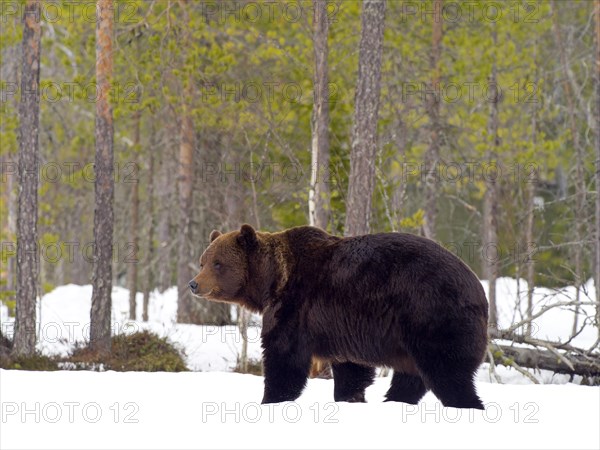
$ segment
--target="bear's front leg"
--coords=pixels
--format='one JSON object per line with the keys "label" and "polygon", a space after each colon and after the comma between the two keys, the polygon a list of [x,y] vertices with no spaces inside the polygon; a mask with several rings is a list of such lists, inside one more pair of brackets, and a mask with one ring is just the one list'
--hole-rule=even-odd
{"label": "bear's front leg", "polygon": [[263,355],[263,361],[265,381],[264,397],[261,403],[276,403],[286,401],[292,401],[298,398],[301,394],[305,386],[309,373],[311,361],[310,354],[298,348],[290,349],[284,353],[271,348],[265,348]]}

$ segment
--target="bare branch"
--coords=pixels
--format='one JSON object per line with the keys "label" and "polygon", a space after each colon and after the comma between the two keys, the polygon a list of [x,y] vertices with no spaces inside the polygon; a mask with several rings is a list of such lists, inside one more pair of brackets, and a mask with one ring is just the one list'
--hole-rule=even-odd
{"label": "bare branch", "polygon": [[587,305],[595,305],[595,302],[587,302],[570,301],[566,302],[559,302],[548,305],[544,307],[539,311],[535,314],[534,314],[529,318],[524,319],[510,326],[508,329],[500,331],[499,333],[511,333],[522,326],[526,324],[531,322],[545,313],[549,310],[561,306]]}

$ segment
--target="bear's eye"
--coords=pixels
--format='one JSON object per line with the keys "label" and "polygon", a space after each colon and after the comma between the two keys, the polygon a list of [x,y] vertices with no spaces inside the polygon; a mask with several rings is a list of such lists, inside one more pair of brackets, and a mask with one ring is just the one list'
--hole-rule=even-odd
{"label": "bear's eye", "polygon": [[214,268],[216,269],[220,269],[221,268],[221,264],[219,262],[215,262],[214,264]]}

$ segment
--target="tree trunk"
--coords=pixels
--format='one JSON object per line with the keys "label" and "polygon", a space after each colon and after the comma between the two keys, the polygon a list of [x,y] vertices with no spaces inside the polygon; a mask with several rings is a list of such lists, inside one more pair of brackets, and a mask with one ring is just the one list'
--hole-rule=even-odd
{"label": "tree trunk", "polygon": [[[584,173],[583,149],[580,144],[579,131],[577,125],[576,110],[575,101],[573,97],[572,87],[571,70],[568,65],[566,51],[558,18],[558,10],[554,1],[552,4],[552,10],[554,18],[554,33],[559,51],[561,64],[564,72],[563,77],[563,87],[567,102],[569,126],[573,147],[576,153],[575,196],[575,240],[574,253],[576,300],[580,301],[580,294],[583,277],[583,247],[585,219],[585,197],[586,191]],[[579,306],[576,306],[573,321],[572,334],[576,334],[578,326]]]}
{"label": "tree trunk", "polygon": [[247,332],[249,323],[250,315],[249,311],[242,307],[238,307],[238,325],[242,339],[242,346],[238,364],[238,370],[242,373],[248,373],[248,339]]}
{"label": "tree trunk", "polygon": [[[130,234],[131,243],[133,247],[132,261],[129,262],[128,271],[129,305],[129,320],[136,320],[136,301],[138,274],[139,254],[139,179],[136,178],[131,184],[131,211]],[[141,114],[138,110],[134,117],[134,140],[133,147],[135,164],[139,169],[140,136]]]}
{"label": "tree trunk", "polygon": [[352,145],[350,163],[350,173],[346,209],[345,236],[355,236],[369,233],[372,198],[375,186],[375,168],[377,145],[377,129],[381,80],[381,66],[385,12],[385,0],[365,0],[363,4],[357,87],[356,88],[354,120],[352,134]]}
{"label": "tree trunk", "polygon": [[[488,294],[489,306],[489,325],[492,329],[496,329],[498,325],[496,298],[496,281],[498,274],[498,235],[497,231],[498,185],[499,181],[495,175],[500,172],[487,171],[485,179],[486,189],[484,199],[483,232],[484,237],[482,253],[483,259],[484,277],[488,280],[489,286]],[[499,89],[496,90],[490,104],[490,115],[488,129],[488,134],[492,140],[486,159],[489,164],[497,164],[497,149],[499,145],[498,127],[499,123],[498,111],[499,95]],[[497,67],[493,62],[489,85],[494,87],[497,82]],[[494,47],[497,41],[497,36],[495,28],[492,33]]]}
{"label": "tree trunk", "polygon": [[[18,177],[18,155],[15,155],[17,160],[10,154],[6,154],[8,164],[14,165],[10,172],[6,174],[7,178],[6,190],[8,207],[7,210],[7,222],[9,235],[14,244],[14,256],[9,257],[6,265],[7,277],[7,281],[6,290],[10,292],[12,301],[16,299],[16,275],[17,267],[16,246],[18,203],[18,195],[17,191],[19,182]],[[15,47],[13,54],[16,60],[20,57],[22,66],[23,62],[23,48]],[[13,68],[14,74],[14,80],[19,80],[19,64],[15,63]],[[18,21],[23,19],[15,16],[15,26],[18,26]]]}
{"label": "tree trunk", "polygon": [[[526,187],[526,209],[525,232],[525,248],[528,249],[533,242],[534,220],[534,199],[536,188],[536,184],[534,180],[528,180]],[[527,290],[527,308],[526,317],[531,319],[533,308],[533,295],[535,284],[535,262],[532,256],[526,251],[527,254],[525,264],[526,268]],[[530,337],[531,335],[531,322],[528,322],[525,330],[525,334]]]}
{"label": "tree trunk", "polygon": [[[171,178],[173,173],[172,166],[175,159],[171,157],[161,154],[158,160],[159,165],[158,169],[157,212],[158,217],[157,230],[158,239],[157,258],[161,263],[156,265],[156,273],[159,292],[163,292],[172,285],[172,264],[171,229],[173,217],[168,212],[169,208],[174,202],[173,188]],[[175,134],[175,130],[170,129],[170,134]]]}
{"label": "tree trunk", "polygon": [[142,320],[147,322],[149,318],[148,314],[150,293],[153,286],[154,274],[154,264],[153,260],[154,254],[154,179],[155,153],[155,132],[154,123],[152,123],[152,129],[150,141],[149,152],[148,184],[147,191],[147,217],[146,219],[148,224],[147,243],[145,262],[146,277],[144,282],[143,299],[143,307]]}
{"label": "tree trunk", "polygon": [[[8,234],[11,240],[14,240],[15,244],[14,250],[16,251],[17,215],[17,209],[18,197],[15,191],[16,178],[15,174],[11,172],[6,175],[7,179],[6,187],[7,215],[7,220]],[[6,260],[6,290],[11,293],[11,298],[14,299],[16,291],[16,258],[12,256]],[[7,163],[16,167],[18,167],[18,163],[13,162],[13,159],[11,155],[7,155]]]}
{"label": "tree trunk", "polygon": [[[223,195],[223,200],[219,202],[218,209],[226,219],[221,225],[226,230],[236,230],[241,224],[246,222],[245,203],[246,190],[240,180],[235,177],[228,177],[226,186],[219,185],[218,189],[223,192],[217,193],[204,192],[206,197],[218,198],[218,195]],[[235,144],[229,135],[221,135],[211,140],[202,142],[202,156],[207,157],[211,154],[221,154],[223,164],[230,164],[234,167],[243,167],[243,162],[240,156],[240,149]],[[203,324],[220,326],[233,324],[231,316],[231,304],[202,300],[196,302],[196,308],[197,320]],[[205,234],[200,240],[206,243],[209,235]],[[196,259],[201,255],[198,253],[191,256]],[[223,153],[222,148],[230,149]],[[196,251],[201,251],[201,248],[196,248]],[[206,189],[205,183],[202,187]]]}
{"label": "tree trunk", "polygon": [[[328,182],[329,170],[329,97],[328,74],[328,42],[329,24],[327,14],[327,0],[313,0],[313,42],[315,63],[313,84],[314,88],[313,108],[311,122],[312,139],[311,152],[311,180],[308,205],[309,211],[309,224],[327,231],[331,209],[330,202],[330,194]],[[329,370],[318,360],[313,360],[311,374],[319,374]]]}
{"label": "tree trunk", "polygon": [[22,47],[22,93],[19,108],[20,123],[19,130],[19,158],[18,171],[19,187],[17,221],[17,266],[16,311],[13,353],[17,355],[31,355],[35,352],[36,338],[36,305],[39,264],[37,243],[38,239],[37,228],[38,198],[39,108],[39,86],[41,45],[40,2],[36,0],[28,0],[25,6]]}
{"label": "tree trunk", "polygon": [[[487,180],[484,201],[484,243],[482,251],[483,254],[484,276],[488,281],[489,287],[488,293],[489,309],[489,326],[492,328],[497,328],[498,322],[496,296],[496,282],[498,275],[498,252],[497,227],[497,181]],[[494,156],[490,153],[490,158]]]}
{"label": "tree trunk", "polygon": [[595,135],[596,153],[595,182],[596,197],[595,206],[595,265],[594,269],[595,273],[596,308],[597,312],[596,317],[596,321],[598,329],[598,337],[600,340],[600,0],[596,0],[594,9],[595,31],[595,62],[596,68],[595,72],[596,108],[596,137]]}
{"label": "tree trunk", "polygon": [[[526,207],[525,230],[525,239],[526,259],[525,264],[526,268],[527,292],[527,304],[526,317],[531,319],[533,308],[533,295],[535,284],[535,262],[532,256],[528,250],[534,241],[534,201],[539,173],[535,172],[533,179],[526,179]],[[533,150],[532,154],[536,155],[537,145],[537,105],[533,101],[532,108],[531,126],[532,130],[531,141],[533,146]],[[526,336],[531,337],[531,321],[526,324],[525,332]],[[537,53],[537,42],[535,42],[534,55]],[[537,75],[535,76],[536,86],[538,81]]]}
{"label": "tree trunk", "polygon": [[[246,221],[245,197],[247,193],[242,182],[235,177],[227,177],[226,185],[220,184],[217,188],[218,192],[206,192],[207,186],[204,182],[202,188],[206,198],[217,199],[222,195],[222,200],[216,200],[216,207],[225,219],[221,224],[224,230],[235,230]],[[230,135],[226,134],[216,135],[214,139],[202,140],[202,158],[208,158],[212,155],[220,155],[222,164],[229,164],[233,167],[242,167],[243,163],[240,150]],[[202,324],[219,326],[233,324],[230,304],[197,299],[195,306],[198,319]],[[208,238],[208,231],[199,240],[207,245]],[[197,253],[191,256],[197,260],[201,253]],[[202,251],[201,244],[194,250]],[[224,151],[221,149],[229,149]]]}
{"label": "tree trunk", "polygon": [[440,78],[440,72],[439,63],[441,55],[441,44],[443,29],[442,0],[434,0],[433,8],[434,12],[432,16],[432,46],[430,60],[431,79],[430,92],[428,99],[427,107],[430,123],[430,140],[428,149],[425,155],[425,197],[424,220],[423,230],[426,237],[432,239],[436,239],[436,225],[438,192],[437,167],[440,156],[440,97],[434,93],[439,92]]}
{"label": "tree trunk", "polygon": [[189,265],[193,260],[190,253],[192,202],[194,134],[194,125],[189,106],[186,102],[192,97],[192,80],[188,80],[188,85],[186,89],[185,98],[181,120],[180,149],[179,162],[179,205],[180,209],[179,226],[179,239],[177,268],[178,304],[177,319],[179,323],[194,323],[190,293],[188,285],[192,275]]}
{"label": "tree trunk", "polygon": [[328,78],[328,30],[329,26],[327,14],[327,0],[314,0],[313,31],[313,41],[315,62],[314,79],[314,98],[312,118],[311,177],[311,182],[309,194],[309,224],[326,230],[328,226],[330,210],[330,194],[328,182],[329,170],[329,101]]}
{"label": "tree trunk", "polygon": [[99,94],[96,103],[96,126],[95,133],[96,145],[95,168],[95,199],[94,232],[95,250],[92,281],[93,287],[91,315],[90,342],[93,349],[102,354],[110,353],[111,326],[112,256],[113,226],[114,222],[113,209],[114,194],[113,159],[113,125],[112,108],[109,96],[110,91],[113,65],[112,41],[113,37],[113,0],[98,0],[97,5],[96,40],[96,78]]}

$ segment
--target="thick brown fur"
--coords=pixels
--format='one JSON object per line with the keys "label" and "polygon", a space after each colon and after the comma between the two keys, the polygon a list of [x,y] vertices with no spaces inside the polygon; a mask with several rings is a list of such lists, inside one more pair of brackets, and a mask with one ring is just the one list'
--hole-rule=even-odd
{"label": "thick brown fur", "polygon": [[201,272],[189,283],[193,293],[209,300],[239,304],[263,315],[262,342],[264,357],[265,388],[263,403],[294,400],[302,393],[313,357],[331,362],[334,376],[334,400],[339,401],[364,401],[364,391],[373,381],[375,366],[391,366],[395,371],[386,400],[417,403],[429,388],[447,406],[482,409],[483,405],[475,392],[473,377],[486,352],[488,304],[479,280],[461,260],[431,240],[405,233],[386,233],[347,238],[335,237],[315,227],[297,227],[277,233],[257,232],[247,224],[241,230],[223,234],[211,232],[211,244],[200,258]]}

